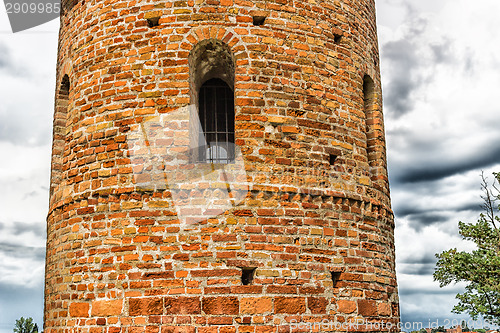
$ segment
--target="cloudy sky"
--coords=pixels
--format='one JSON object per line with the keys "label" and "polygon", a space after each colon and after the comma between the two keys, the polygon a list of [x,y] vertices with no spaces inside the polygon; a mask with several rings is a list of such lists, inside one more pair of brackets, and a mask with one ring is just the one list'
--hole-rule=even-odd
{"label": "cloudy sky", "polygon": [[[468,317],[451,314],[455,294],[462,290],[460,285],[441,289],[432,279],[435,262],[434,254],[450,248],[471,249],[472,245],[462,241],[457,232],[457,221],[475,221],[479,213],[481,169],[487,175],[500,170],[500,104],[497,100],[500,87],[500,32],[498,25],[500,0],[377,0],[385,115],[393,208],[396,215],[396,245],[398,278],[403,322],[437,322],[442,326],[448,320]],[[0,333],[11,332],[16,318],[30,316],[42,325],[45,224],[47,205],[58,24],[57,20],[21,33],[12,34],[4,8],[0,4],[0,154]]]}

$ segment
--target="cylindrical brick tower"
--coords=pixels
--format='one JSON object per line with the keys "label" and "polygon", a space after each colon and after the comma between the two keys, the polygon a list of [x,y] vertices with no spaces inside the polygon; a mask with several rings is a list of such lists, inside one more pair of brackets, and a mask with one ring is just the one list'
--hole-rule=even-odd
{"label": "cylindrical brick tower", "polygon": [[394,223],[390,203],[386,163],[374,0],[159,0],[129,1],[63,0],[59,44],[50,203],[48,218],[45,300],[45,332],[202,332],[391,331],[399,320],[394,248]]}

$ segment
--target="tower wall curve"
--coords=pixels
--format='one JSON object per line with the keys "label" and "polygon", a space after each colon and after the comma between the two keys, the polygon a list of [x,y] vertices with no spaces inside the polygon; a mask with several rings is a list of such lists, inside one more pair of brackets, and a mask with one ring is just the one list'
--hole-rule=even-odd
{"label": "tower wall curve", "polygon": [[[323,331],[392,331],[399,320],[394,248],[394,222],[389,195],[374,1],[241,0],[135,1],[63,1],[59,44],[50,203],[48,218],[45,300],[45,332],[287,332],[323,322]],[[222,80],[233,93],[228,103],[216,89],[201,93],[202,85],[212,79]],[[211,120],[216,128],[224,128],[225,141],[214,149],[206,131]],[[223,108],[234,108],[234,118],[226,116],[201,116],[201,111]],[[212,159],[212,154],[223,154],[225,159]],[[199,104],[213,100],[214,108]]]}

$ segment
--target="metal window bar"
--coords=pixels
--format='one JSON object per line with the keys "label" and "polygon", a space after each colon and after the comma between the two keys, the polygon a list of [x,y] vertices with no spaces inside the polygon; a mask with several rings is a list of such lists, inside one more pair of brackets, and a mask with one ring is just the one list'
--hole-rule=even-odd
{"label": "metal window bar", "polygon": [[199,136],[199,140],[198,161],[205,163],[226,164],[231,163],[235,160],[234,143],[234,94],[230,87],[221,79],[211,79],[204,83],[200,89],[199,98],[199,116],[203,132]]}

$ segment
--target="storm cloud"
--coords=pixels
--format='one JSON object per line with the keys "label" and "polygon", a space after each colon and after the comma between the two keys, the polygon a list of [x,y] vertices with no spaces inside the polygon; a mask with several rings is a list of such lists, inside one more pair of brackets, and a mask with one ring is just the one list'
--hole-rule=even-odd
{"label": "storm cloud", "polygon": [[[474,170],[478,170],[485,169],[500,164],[500,146],[493,143],[489,145],[479,146],[471,151],[449,152],[440,153],[440,156],[432,156],[435,158],[430,158],[423,164],[410,165],[406,168],[401,170],[396,181],[399,183],[405,183],[426,182],[433,181]],[[432,148],[435,143],[429,142],[429,152]],[[500,143],[500,134],[498,140]]]}

